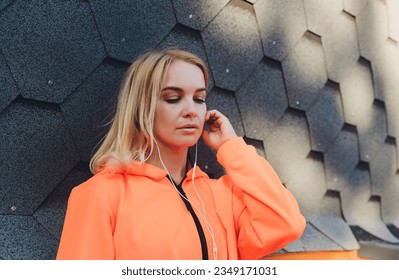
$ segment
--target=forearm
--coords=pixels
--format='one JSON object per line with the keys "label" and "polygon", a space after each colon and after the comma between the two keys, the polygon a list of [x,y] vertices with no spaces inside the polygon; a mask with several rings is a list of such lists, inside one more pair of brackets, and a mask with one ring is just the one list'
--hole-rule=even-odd
{"label": "forearm", "polygon": [[235,217],[238,236],[238,248],[242,258],[253,258],[255,254],[267,254],[276,250],[299,238],[303,231],[306,223],[304,218],[301,214],[296,200],[292,194],[284,187],[276,173],[267,161],[263,158],[257,155],[255,148],[245,144],[242,138],[238,138],[231,140],[221,147],[218,152],[218,160],[224,167],[228,176],[235,188],[235,192],[241,194],[234,197],[240,197],[242,210],[239,217]]}

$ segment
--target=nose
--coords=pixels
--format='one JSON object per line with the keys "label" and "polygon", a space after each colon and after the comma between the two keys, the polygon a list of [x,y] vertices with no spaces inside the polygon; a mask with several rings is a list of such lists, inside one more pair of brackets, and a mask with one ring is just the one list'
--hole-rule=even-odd
{"label": "nose", "polygon": [[192,100],[186,100],[186,102],[184,102],[184,107],[182,113],[183,117],[188,118],[193,118],[197,116],[197,113],[194,101]]}

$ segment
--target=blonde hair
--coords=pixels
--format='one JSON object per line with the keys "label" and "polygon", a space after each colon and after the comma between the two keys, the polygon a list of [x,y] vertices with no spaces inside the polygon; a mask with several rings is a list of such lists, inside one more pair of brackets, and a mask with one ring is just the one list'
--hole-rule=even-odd
{"label": "blonde hair", "polygon": [[121,84],[116,111],[110,129],[104,139],[100,146],[91,159],[90,164],[90,169],[94,174],[100,172],[111,158],[113,162],[117,161],[120,165],[129,164],[133,160],[145,162],[153,151],[154,143],[153,127],[156,108],[160,94],[163,80],[171,64],[178,59],[198,66],[203,71],[206,86],[208,86],[208,72],[205,64],[203,60],[197,56],[189,52],[177,49],[168,49],[170,50],[153,51],[147,52],[141,55],[127,70]]}

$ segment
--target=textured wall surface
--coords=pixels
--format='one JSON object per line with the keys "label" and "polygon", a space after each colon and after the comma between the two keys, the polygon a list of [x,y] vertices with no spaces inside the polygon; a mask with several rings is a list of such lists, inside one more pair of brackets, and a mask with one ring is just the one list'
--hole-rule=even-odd
{"label": "textured wall surface", "polygon": [[[194,1],[176,0],[51,0],[1,0],[0,5],[0,259],[54,259],[59,241],[69,192],[73,187],[90,177],[88,162],[93,149],[104,134],[112,114],[120,80],[127,67],[140,53],[150,48],[176,46],[196,53],[208,63],[211,74],[208,108],[217,108],[229,116],[237,132],[273,165],[287,188],[294,193],[307,220],[307,228],[302,238],[276,253],[314,251],[359,250],[361,256],[380,259],[399,259],[399,151],[397,144],[399,137],[399,0],[198,0]],[[224,170],[214,162],[214,152],[200,144],[200,166],[212,176],[220,176]]]}

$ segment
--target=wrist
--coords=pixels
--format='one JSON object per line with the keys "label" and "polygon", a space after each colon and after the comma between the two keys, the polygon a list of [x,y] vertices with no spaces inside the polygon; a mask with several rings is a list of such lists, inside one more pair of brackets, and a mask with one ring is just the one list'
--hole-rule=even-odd
{"label": "wrist", "polygon": [[222,164],[222,167],[227,162],[234,158],[236,153],[242,153],[245,148],[247,145],[244,140],[243,137],[237,136],[237,137],[230,139],[220,146],[218,150],[217,151],[216,155],[218,162]]}

